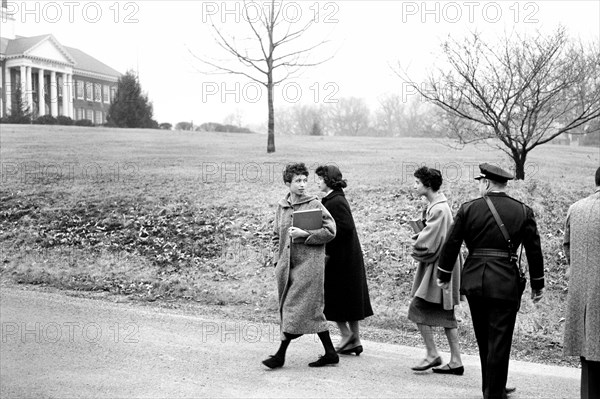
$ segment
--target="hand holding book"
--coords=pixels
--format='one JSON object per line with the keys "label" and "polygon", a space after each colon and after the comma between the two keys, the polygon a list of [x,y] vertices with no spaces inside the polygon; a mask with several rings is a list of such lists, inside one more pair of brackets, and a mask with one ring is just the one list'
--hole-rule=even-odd
{"label": "hand holding book", "polygon": [[295,211],[293,214],[292,226],[289,231],[291,237],[294,242],[303,242],[305,238],[309,236],[308,230],[316,230],[322,228],[322,213],[321,209],[308,209],[310,210]]}
{"label": "hand holding book", "polygon": [[408,222],[411,227],[415,233],[416,234],[420,233],[423,229],[424,229],[425,225],[424,221],[421,219],[417,219],[413,220],[409,220]]}

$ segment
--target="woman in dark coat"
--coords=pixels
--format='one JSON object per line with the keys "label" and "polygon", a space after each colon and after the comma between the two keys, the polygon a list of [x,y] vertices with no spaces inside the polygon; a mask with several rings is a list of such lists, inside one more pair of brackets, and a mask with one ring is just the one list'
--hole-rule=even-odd
{"label": "woman in dark coat", "polygon": [[326,244],[325,289],[325,315],[328,320],[335,321],[342,335],[342,339],[337,349],[338,353],[359,355],[363,350],[359,334],[359,321],[373,314],[370,302],[366,278],[363,256],[357,232],[350,208],[343,190],[347,185],[338,167],[331,165],[317,167],[315,172],[319,179],[319,188],[326,194],[321,202],[333,217],[336,223],[336,237]]}

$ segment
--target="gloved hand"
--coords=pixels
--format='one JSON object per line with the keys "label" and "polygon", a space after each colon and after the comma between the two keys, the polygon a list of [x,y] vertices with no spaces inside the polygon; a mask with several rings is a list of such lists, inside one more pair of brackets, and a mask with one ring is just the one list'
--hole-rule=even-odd
{"label": "gloved hand", "polygon": [[540,290],[532,290],[531,298],[535,304],[536,303],[538,302],[542,299],[543,295],[543,289],[538,289]]}

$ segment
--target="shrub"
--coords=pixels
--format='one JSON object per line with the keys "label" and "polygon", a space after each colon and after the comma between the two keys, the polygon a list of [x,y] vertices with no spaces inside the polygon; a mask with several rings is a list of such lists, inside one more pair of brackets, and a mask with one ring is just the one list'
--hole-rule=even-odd
{"label": "shrub", "polygon": [[56,117],[57,123],[60,125],[73,125],[74,121],[73,119],[67,116],[61,115]]}
{"label": "shrub", "polygon": [[74,123],[74,125],[79,126],[84,126],[89,127],[93,126],[93,124],[91,120],[85,119],[79,119],[81,120],[76,120]]}
{"label": "shrub", "polygon": [[31,117],[27,114],[23,115],[10,115],[2,119],[1,123],[12,124],[30,124],[31,122]]}
{"label": "shrub", "polygon": [[51,115],[42,115],[34,120],[33,122],[34,124],[47,125],[56,125],[58,122],[56,118]]}

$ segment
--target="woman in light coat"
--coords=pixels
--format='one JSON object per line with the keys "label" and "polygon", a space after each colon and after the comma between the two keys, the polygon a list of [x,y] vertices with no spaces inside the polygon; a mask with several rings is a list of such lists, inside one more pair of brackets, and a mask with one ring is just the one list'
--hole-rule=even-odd
{"label": "woman in light coat", "polygon": [[[448,290],[444,290],[437,285],[436,274],[438,260],[444,243],[453,221],[451,210],[444,194],[438,191],[443,181],[440,170],[423,167],[414,172],[415,179],[414,188],[419,196],[425,196],[429,202],[425,215],[425,227],[418,234],[414,243],[412,255],[418,262],[411,294],[413,298],[409,307],[408,319],[416,323],[423,338],[426,348],[426,357],[418,364],[411,368],[416,371],[424,371],[436,366],[440,366],[442,362],[434,342],[432,327],[436,326],[443,327],[449,343],[451,354],[450,362],[443,366],[433,369],[435,373],[460,375],[464,373],[460,352],[457,329],[457,323],[454,313],[454,306],[458,304],[460,300],[459,290],[461,265],[455,265]],[[462,263],[460,255],[456,261]]]}
{"label": "woman in light coat", "polygon": [[600,397],[600,167],[595,174],[596,189],[594,194],[578,201],[569,207],[566,220],[564,240],[565,254],[570,265],[566,317],[564,337],[564,354],[570,356],[579,356],[582,367],[580,389],[582,398],[591,398]]}
{"label": "woman in light coat", "polygon": [[[332,216],[316,197],[305,193],[309,171],[303,163],[288,164],[283,173],[283,181],[289,189],[289,193],[278,204],[274,227],[274,240],[277,246],[274,261],[276,265],[275,271],[278,289],[279,307],[281,322],[281,344],[276,354],[263,361],[263,364],[270,368],[278,368],[284,366],[286,350],[292,340],[304,334],[317,333],[325,349],[325,355],[309,364],[310,368],[339,363],[339,358],[332,343],[324,313],[324,280],[325,244],[335,237],[336,227]],[[322,228],[306,231],[292,226],[293,211],[320,209],[322,213]]]}

